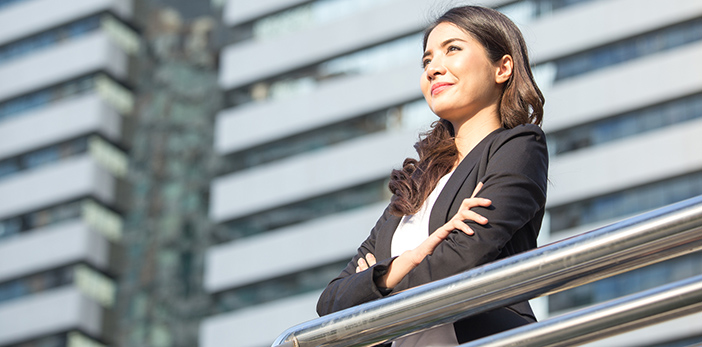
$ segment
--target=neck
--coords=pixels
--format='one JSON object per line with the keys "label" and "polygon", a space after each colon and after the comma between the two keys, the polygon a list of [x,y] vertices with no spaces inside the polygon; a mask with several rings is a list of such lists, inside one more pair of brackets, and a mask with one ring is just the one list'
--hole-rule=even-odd
{"label": "neck", "polygon": [[482,110],[473,116],[463,121],[451,121],[455,132],[455,140],[459,155],[458,161],[456,165],[481,141],[489,134],[502,126],[500,122],[496,107]]}

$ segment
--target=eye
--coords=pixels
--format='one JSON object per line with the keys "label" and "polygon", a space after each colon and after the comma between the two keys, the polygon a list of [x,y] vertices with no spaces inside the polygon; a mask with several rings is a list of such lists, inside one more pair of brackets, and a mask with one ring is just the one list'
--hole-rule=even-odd
{"label": "eye", "polygon": [[423,59],[421,64],[423,69],[427,69],[425,68],[431,63],[431,59],[426,58],[428,59]]}
{"label": "eye", "polygon": [[453,45],[451,45],[447,47],[447,52],[457,51],[461,51],[462,49],[460,47]]}

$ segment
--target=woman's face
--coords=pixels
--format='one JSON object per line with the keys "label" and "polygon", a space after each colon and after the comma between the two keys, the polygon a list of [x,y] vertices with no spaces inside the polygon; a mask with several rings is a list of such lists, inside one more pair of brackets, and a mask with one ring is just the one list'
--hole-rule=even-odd
{"label": "woman's face", "polygon": [[484,47],[470,35],[452,23],[440,23],[429,34],[422,62],[424,69],[420,81],[421,89],[428,104],[436,115],[453,123],[466,121],[478,113],[492,105],[497,105],[502,91],[501,85],[497,83],[499,71],[499,64],[491,62]]}

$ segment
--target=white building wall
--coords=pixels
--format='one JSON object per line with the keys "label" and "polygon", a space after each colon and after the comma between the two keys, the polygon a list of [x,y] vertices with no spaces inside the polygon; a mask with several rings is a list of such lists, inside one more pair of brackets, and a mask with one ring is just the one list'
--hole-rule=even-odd
{"label": "white building wall", "polygon": [[55,225],[35,229],[31,232],[17,235],[0,243],[0,283],[23,276],[79,262],[85,262],[98,269],[107,270],[109,259],[109,243],[103,236],[92,230],[83,221],[68,221]]}
{"label": "white building wall", "polygon": [[199,342],[200,347],[228,347],[232,346],[249,347],[270,346],[279,335],[290,327],[317,317],[315,310],[317,299],[322,291],[316,291],[301,295],[287,298],[281,300],[206,318],[201,324]]}
{"label": "white building wall", "polygon": [[[256,282],[300,271],[349,258],[355,254],[357,248],[367,237],[370,229],[362,226],[372,226],[386,207],[386,201],[376,204],[316,219],[244,239],[215,246],[208,250],[205,263],[204,287],[211,293]],[[315,252],[301,252],[299,247],[294,246],[304,239],[307,247]],[[240,259],[268,259],[254,264]]]}
{"label": "white building wall", "polygon": [[104,169],[89,155],[84,155],[74,157],[52,164],[25,171],[20,175],[16,175],[0,180],[0,218],[6,218],[29,212],[56,204],[87,196],[93,196],[106,203],[116,203],[116,179]]}
{"label": "white building wall", "polygon": [[663,4],[659,1],[653,0],[609,0],[605,1],[596,1],[560,10],[554,15],[523,25],[522,29],[528,45],[532,62],[537,64],[591,49],[606,44],[698,17],[702,14],[702,5],[699,1],[683,0],[671,0]]}
{"label": "white building wall", "polygon": [[[215,125],[215,148],[218,153],[224,155],[232,152],[239,151],[327,125],[342,121],[422,97],[418,82],[420,70],[416,64],[403,65],[374,73],[347,77],[325,83],[323,87],[309,93],[297,97],[251,104],[224,110],[219,113]],[[370,88],[379,81],[383,81],[383,88]],[[265,120],[266,126],[260,126],[261,120]],[[419,44],[416,49],[421,50]]]}
{"label": "white building wall", "polygon": [[[663,52],[638,59],[625,64],[616,65],[566,80],[555,85],[544,94],[546,98],[544,124],[543,128],[547,133],[590,122],[603,118],[702,91],[702,68],[697,64],[689,64],[689,62],[702,60],[702,41],[673,50]],[[681,66],[685,66],[684,71],[679,70]]]}
{"label": "white building wall", "polygon": [[131,18],[133,14],[133,0],[71,0],[69,7],[65,2],[53,0],[33,0],[31,1],[24,1],[2,9],[0,13],[0,23],[2,23],[2,30],[0,30],[0,45],[42,32],[68,22],[105,11],[110,11],[125,18]]}
{"label": "white building wall", "polygon": [[82,331],[98,337],[102,332],[102,325],[103,321],[102,308],[95,302],[87,298],[75,286],[66,286],[10,301],[0,304],[0,345],[8,345],[33,338],[67,331],[73,329]]}
{"label": "white building wall", "polygon": [[[428,21],[427,14],[435,4],[420,0],[405,0],[379,5],[321,26],[317,26],[277,38],[260,42],[253,40],[227,47],[222,50],[219,81],[224,90],[242,86],[252,82],[299,68],[391,39],[421,31]],[[507,1],[482,1],[485,6],[500,4]],[[278,52],[279,54],[262,54],[262,52]],[[280,54],[285,54],[285,59],[280,59]],[[419,55],[416,61],[421,61]],[[246,66],[245,70],[240,68]]]}
{"label": "white building wall", "polygon": [[111,140],[118,142],[122,134],[122,117],[106,103],[102,99],[95,91],[86,94],[64,100],[58,101],[50,106],[28,111],[20,117],[16,117],[0,122],[0,159],[11,157],[83,135],[93,133],[98,133]]}
{"label": "white building wall", "polygon": [[559,156],[551,162],[549,175],[551,183],[549,189],[547,207],[561,205],[569,202],[581,200],[681,175],[702,170],[702,156],[697,149],[702,147],[702,118],[668,127],[644,136],[637,136],[621,141],[614,141],[606,145],[581,150],[568,155]]}
{"label": "white building wall", "polygon": [[401,166],[402,160],[413,153],[412,145],[416,140],[416,134],[407,132],[389,132],[371,135],[320,150],[303,154],[287,159],[259,166],[215,179],[211,186],[210,215],[213,220],[220,222],[303,200],[305,199],[387,177],[393,168]]}
{"label": "white building wall", "polygon": [[82,37],[44,49],[20,59],[15,59],[0,65],[0,80],[13,82],[0,84],[0,100],[8,99],[46,87],[91,73],[99,71],[106,71],[118,78],[126,78],[128,61],[127,56],[118,46],[114,44],[106,33],[101,31],[94,31]]}

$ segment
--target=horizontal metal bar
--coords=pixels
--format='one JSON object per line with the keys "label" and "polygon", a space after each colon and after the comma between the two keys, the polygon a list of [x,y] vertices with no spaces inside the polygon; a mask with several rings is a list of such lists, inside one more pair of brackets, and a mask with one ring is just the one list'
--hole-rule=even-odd
{"label": "horizontal metal bar", "polygon": [[674,204],[598,229],[479,267],[454,276],[413,288],[389,297],[363,304],[300,324],[287,330],[275,340],[273,346],[281,346],[288,341],[299,347],[316,346],[369,346],[466,317],[540,296],[554,293],[630,270],[702,249],[702,195],[694,198]]}
{"label": "horizontal metal bar", "polygon": [[540,322],[524,326],[460,345],[462,347],[547,347],[576,346],[657,323],[702,311],[702,275],[694,277],[589,307]]}

